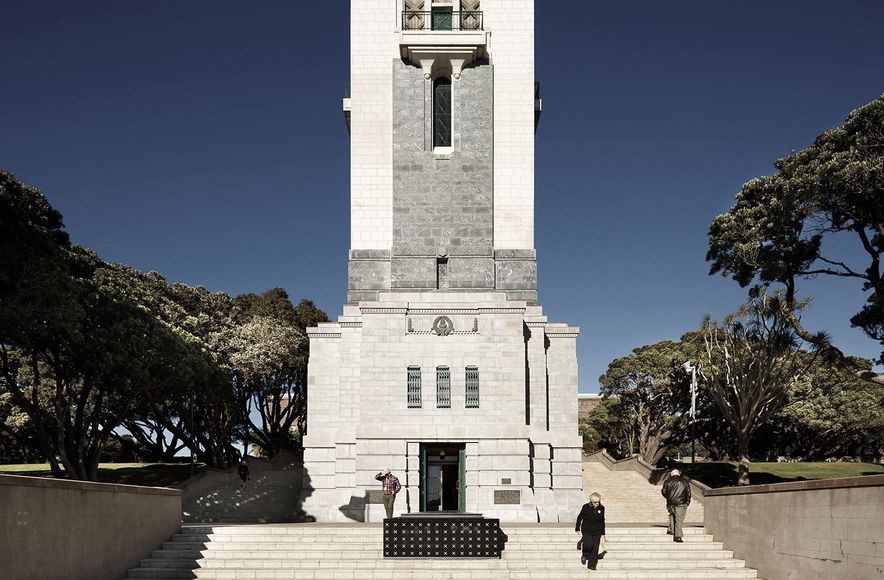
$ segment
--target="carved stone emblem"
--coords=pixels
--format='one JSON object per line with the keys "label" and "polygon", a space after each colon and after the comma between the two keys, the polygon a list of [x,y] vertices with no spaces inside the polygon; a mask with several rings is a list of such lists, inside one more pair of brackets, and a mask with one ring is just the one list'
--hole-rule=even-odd
{"label": "carved stone emblem", "polygon": [[440,336],[448,336],[454,330],[454,326],[450,318],[446,316],[439,316],[434,321],[432,329],[434,333]]}

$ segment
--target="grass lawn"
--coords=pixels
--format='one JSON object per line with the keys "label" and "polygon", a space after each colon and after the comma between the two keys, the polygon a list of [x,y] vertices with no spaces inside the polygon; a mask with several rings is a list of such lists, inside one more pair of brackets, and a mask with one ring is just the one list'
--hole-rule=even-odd
{"label": "grass lawn", "polygon": [[[173,486],[186,480],[190,477],[190,463],[101,463],[99,467],[98,477],[100,482],[148,486]],[[8,464],[0,466],[0,474],[29,476],[52,477],[48,464]],[[202,468],[203,464],[198,464],[197,469]]]}
{"label": "grass lawn", "polygon": [[[750,466],[750,483],[755,484],[766,484],[821,479],[837,478],[884,474],[884,466],[879,464],[863,463],[808,462],[778,463],[752,462]],[[737,485],[738,464],[733,462],[705,462],[696,464],[684,463],[677,464],[683,473],[714,488]]]}

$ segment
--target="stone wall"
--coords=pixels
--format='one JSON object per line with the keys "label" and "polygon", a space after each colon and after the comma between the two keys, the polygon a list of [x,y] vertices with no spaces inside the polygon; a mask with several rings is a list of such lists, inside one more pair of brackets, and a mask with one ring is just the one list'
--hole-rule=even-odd
{"label": "stone wall", "polygon": [[594,408],[598,406],[601,403],[602,399],[600,395],[592,394],[578,394],[578,416],[579,420],[584,420],[588,418]]}
{"label": "stone wall", "polygon": [[0,560],[3,564],[2,577],[18,580],[87,580],[118,579],[126,576],[126,572],[179,529],[181,521],[181,490],[26,477],[0,475]]}
{"label": "stone wall", "polygon": [[759,576],[770,580],[789,579],[812,580],[867,580],[884,578],[884,476],[859,477],[708,490],[704,500],[706,529],[738,558],[745,560],[748,567],[757,569]]}
{"label": "stone wall", "polygon": [[[576,424],[577,361],[576,346],[577,328],[548,322],[540,307],[506,300],[506,292],[475,291],[463,292],[381,292],[379,301],[346,306],[339,321],[308,329],[311,347],[309,369],[309,430],[304,439],[305,456],[304,510],[321,521],[378,521],[384,508],[364,501],[366,491],[378,489],[373,475],[390,466],[405,486],[394,512],[418,511],[420,490],[419,451],[421,443],[459,443],[465,446],[466,509],[508,521],[557,521],[572,518],[583,497],[580,467],[580,440]],[[478,367],[480,408],[466,407],[466,367]],[[408,406],[408,367],[418,367],[421,372],[420,407]],[[437,405],[437,368],[443,366],[450,370],[450,405]],[[442,316],[451,324],[443,335],[433,329]]]}
{"label": "stone wall", "polygon": [[[493,66],[484,64],[464,69],[460,79],[452,82],[452,148],[445,155],[433,150],[432,139],[432,80],[423,78],[426,71],[398,60],[393,63],[393,257],[428,257],[433,259],[431,280],[404,275],[398,280],[394,271],[394,288],[436,288],[435,256],[461,256],[484,257],[491,261],[493,230]],[[485,287],[493,288],[493,277]]]}

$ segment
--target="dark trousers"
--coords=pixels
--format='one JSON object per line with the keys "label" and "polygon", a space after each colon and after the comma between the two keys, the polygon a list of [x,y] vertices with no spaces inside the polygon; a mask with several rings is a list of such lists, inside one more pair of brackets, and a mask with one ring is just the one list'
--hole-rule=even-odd
{"label": "dark trousers", "polygon": [[595,568],[598,562],[599,556],[599,547],[601,535],[591,535],[584,533],[582,537],[582,554],[587,560],[588,567]]}

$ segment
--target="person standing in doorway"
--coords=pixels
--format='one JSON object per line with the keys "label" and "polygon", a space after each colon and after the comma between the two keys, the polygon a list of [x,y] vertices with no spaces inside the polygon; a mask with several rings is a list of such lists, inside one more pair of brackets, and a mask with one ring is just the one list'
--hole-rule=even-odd
{"label": "person standing in doorway", "polygon": [[385,509],[387,518],[393,518],[393,509],[396,495],[402,489],[399,480],[391,472],[390,468],[386,468],[383,472],[376,475],[375,479],[382,482],[383,494],[383,502]]}
{"label": "person standing in doorway", "polygon": [[590,497],[590,502],[583,505],[581,510],[577,517],[575,532],[582,533],[582,551],[581,562],[587,565],[590,570],[595,570],[599,559],[599,546],[601,538],[605,533],[605,508],[600,502],[601,498],[598,493],[593,493]]}
{"label": "person standing in doorway", "polygon": [[669,516],[669,524],[667,534],[673,535],[674,542],[683,542],[683,525],[688,507],[691,501],[691,493],[690,482],[686,477],[682,476],[680,470],[674,469],[670,472],[670,476],[662,487],[661,492],[662,496],[666,499]]}

